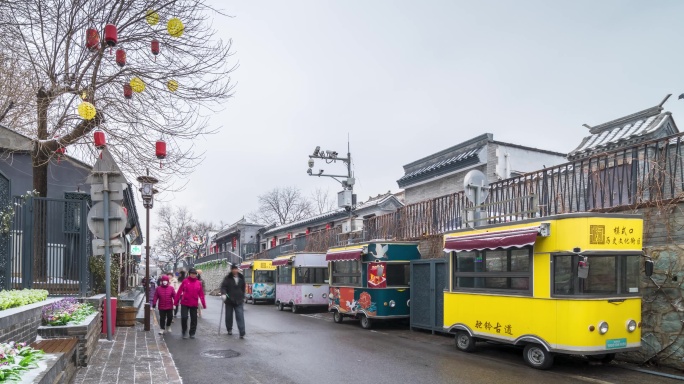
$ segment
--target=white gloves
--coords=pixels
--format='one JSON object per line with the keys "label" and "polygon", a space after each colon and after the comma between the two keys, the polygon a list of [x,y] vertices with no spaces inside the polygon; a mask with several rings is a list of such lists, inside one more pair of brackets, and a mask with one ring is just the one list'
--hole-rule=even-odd
{"label": "white gloves", "polygon": [[224,293],[222,296],[221,294],[221,299],[222,301],[226,301],[227,297],[226,293],[225,295]]}

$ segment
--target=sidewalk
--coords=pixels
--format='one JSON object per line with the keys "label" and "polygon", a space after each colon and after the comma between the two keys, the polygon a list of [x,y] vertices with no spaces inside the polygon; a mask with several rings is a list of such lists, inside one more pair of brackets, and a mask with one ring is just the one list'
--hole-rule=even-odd
{"label": "sidewalk", "polygon": [[114,340],[110,342],[105,339],[100,339],[94,355],[91,359],[87,367],[80,368],[71,382],[75,384],[122,384],[169,383],[180,384],[182,381],[162,336],[158,335],[159,328],[156,316],[153,311],[151,331],[143,332],[143,324],[138,323],[135,327],[117,327]]}

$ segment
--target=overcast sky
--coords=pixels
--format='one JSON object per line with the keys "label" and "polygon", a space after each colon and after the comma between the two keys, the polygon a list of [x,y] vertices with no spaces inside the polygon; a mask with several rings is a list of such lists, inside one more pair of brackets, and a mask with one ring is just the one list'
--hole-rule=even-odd
{"label": "overcast sky", "polygon": [[[234,59],[239,65],[232,78],[236,85],[234,98],[226,103],[224,110],[210,118],[210,124],[221,132],[199,140],[196,145],[206,151],[205,161],[189,179],[184,191],[162,197],[174,205],[188,206],[195,217],[203,220],[233,222],[257,208],[257,195],[276,187],[294,185],[309,193],[318,187],[328,188],[333,195],[340,187],[333,179],[307,177],[307,159],[315,146],[345,152],[349,134],[359,199],[397,189],[396,180],[403,175],[402,165],[481,134],[494,133],[494,139],[561,152],[572,151],[588,132],[581,124],[596,125],[658,104],[668,92],[674,95],[665,106],[677,118],[684,109],[684,101],[676,98],[684,89],[684,64],[682,57],[684,1],[563,1],[344,0],[330,1],[263,0],[215,1],[215,5],[234,17],[217,16],[214,21],[221,39],[233,39]],[[329,172],[344,172],[343,166],[315,165]]]}

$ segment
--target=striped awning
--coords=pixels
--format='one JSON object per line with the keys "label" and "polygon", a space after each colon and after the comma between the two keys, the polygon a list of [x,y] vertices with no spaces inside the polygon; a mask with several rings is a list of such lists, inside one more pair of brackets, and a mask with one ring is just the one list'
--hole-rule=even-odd
{"label": "striped awning", "polygon": [[288,264],[292,261],[293,256],[291,255],[287,255],[289,256],[280,256],[273,259],[272,264],[274,266],[284,266]]}
{"label": "striped awning", "polygon": [[520,248],[526,246],[533,245],[540,230],[539,226],[530,227],[507,230],[482,233],[474,235],[455,237],[447,237],[445,240],[445,252],[456,252],[480,250],[491,250],[499,248]]}
{"label": "striped awning", "polygon": [[326,261],[342,261],[359,260],[363,252],[362,247],[357,249],[353,249],[349,250],[350,249],[340,251],[328,252],[326,255]]}

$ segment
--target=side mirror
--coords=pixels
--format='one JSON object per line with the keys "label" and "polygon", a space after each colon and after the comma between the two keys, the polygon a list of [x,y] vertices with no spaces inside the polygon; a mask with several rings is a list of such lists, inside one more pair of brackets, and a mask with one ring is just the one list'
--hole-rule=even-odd
{"label": "side mirror", "polygon": [[645,273],[646,277],[651,277],[653,273],[654,269],[654,262],[651,260],[646,260],[645,263]]}

